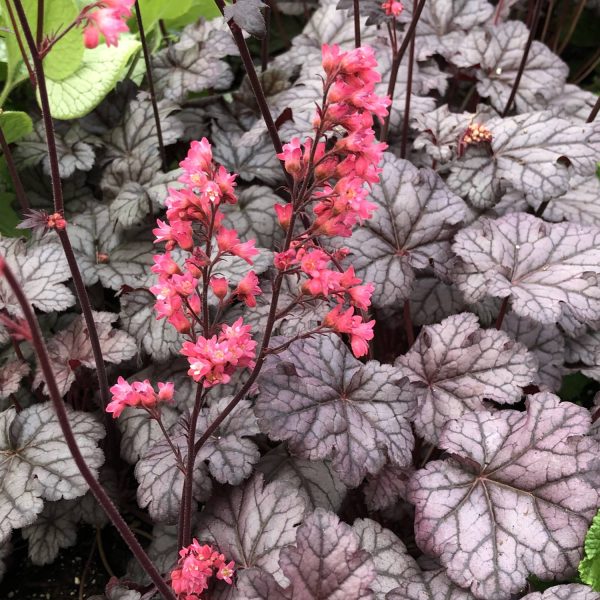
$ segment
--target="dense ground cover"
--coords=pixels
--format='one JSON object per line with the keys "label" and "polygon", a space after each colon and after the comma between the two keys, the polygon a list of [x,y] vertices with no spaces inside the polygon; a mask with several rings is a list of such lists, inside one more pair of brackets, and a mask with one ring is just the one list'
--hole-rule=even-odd
{"label": "dense ground cover", "polygon": [[600,216],[597,7],[593,2],[481,0],[330,0],[144,1],[2,0],[0,237],[0,596],[18,598],[173,599],[600,600],[600,473]]}

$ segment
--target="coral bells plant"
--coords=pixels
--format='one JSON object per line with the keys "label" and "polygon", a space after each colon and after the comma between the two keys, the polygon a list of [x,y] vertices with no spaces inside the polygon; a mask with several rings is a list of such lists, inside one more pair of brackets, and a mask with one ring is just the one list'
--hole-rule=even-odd
{"label": "coral bells plant", "polygon": [[588,37],[600,15],[594,2],[472,0],[355,0],[163,2],[159,0],[42,1],[6,0],[2,5],[0,146],[4,176],[0,196],[0,598],[49,595],[59,600],[75,595],[99,600],[600,600],[600,218],[598,61]]}

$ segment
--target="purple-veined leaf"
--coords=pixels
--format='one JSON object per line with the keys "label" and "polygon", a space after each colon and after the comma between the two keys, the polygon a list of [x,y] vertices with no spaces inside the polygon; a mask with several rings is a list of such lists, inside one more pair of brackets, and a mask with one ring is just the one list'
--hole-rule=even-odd
{"label": "purple-veined leaf", "polygon": [[[183,492],[184,476],[170,445],[164,437],[159,441],[150,447],[138,461],[135,468],[135,476],[138,482],[137,499],[140,507],[147,508],[153,520],[170,524],[177,522],[179,514]],[[193,486],[192,493],[194,501],[201,502],[209,499],[212,489],[212,484],[205,464],[196,459],[193,475]],[[187,457],[187,437],[181,427],[174,427],[169,434],[174,446],[179,452],[185,466]]]}
{"label": "purple-veined leaf", "polygon": [[437,569],[433,570],[420,571],[414,574],[411,574],[401,581],[401,585],[388,593],[385,600],[476,600],[476,597],[467,590],[453,583],[448,577],[444,569]]}
{"label": "purple-veined leaf", "polygon": [[550,110],[523,114],[513,117],[493,117],[485,122],[485,126],[492,134],[491,148],[479,147],[468,149],[462,159],[453,163],[447,183],[451,189],[465,197],[478,208],[488,208],[498,201],[506,189],[512,189],[524,193],[528,200],[539,202],[560,196],[569,190],[571,176],[578,174],[585,176],[595,173],[597,158],[600,152],[600,122],[588,124],[574,124],[568,120],[554,116]]}
{"label": "purple-veined leaf", "polygon": [[303,598],[317,600],[374,600],[375,596],[369,587],[376,574],[372,558],[367,551],[360,547],[358,535],[350,526],[340,521],[336,515],[318,507],[297,529],[295,545],[288,546],[281,551],[279,560],[282,570],[290,583],[287,587],[278,586],[272,576],[255,570],[240,582],[240,591],[246,600],[293,600]]}
{"label": "purple-veined leaf", "polygon": [[354,533],[358,536],[360,547],[371,555],[375,572],[375,577],[369,587],[374,593],[373,600],[384,600],[387,593],[396,588],[401,581],[414,576],[418,574],[420,570],[415,561],[408,553],[404,543],[391,531],[382,527],[379,523],[370,519],[356,519],[352,527]]}
{"label": "purple-veined leaf", "polygon": [[10,360],[0,367],[0,400],[8,398],[12,394],[16,393],[19,389],[21,380],[30,373],[30,367],[28,363],[20,360]]}
{"label": "purple-veined leaf", "polygon": [[134,290],[126,292],[120,296],[121,309],[119,316],[124,330],[134,338],[140,347],[157,361],[164,361],[177,354],[181,348],[182,340],[180,335],[174,327],[165,319],[158,320],[155,310],[155,298],[148,290]]}
{"label": "purple-veined leaf", "polygon": [[525,346],[536,359],[539,367],[533,379],[533,383],[549,390],[557,392],[561,385],[562,377],[565,373],[564,365],[565,359],[565,342],[561,331],[554,324],[547,324],[543,325],[527,318],[521,317],[512,312],[506,315],[502,323],[502,329],[513,339]]}
{"label": "purple-veined leaf", "polygon": [[267,6],[262,0],[237,0],[234,4],[226,5],[224,9],[224,16],[226,20],[233,20],[238,27],[251,34],[262,39],[266,34],[266,27],[264,18],[260,9]]}
{"label": "purple-veined leaf", "polygon": [[[59,171],[61,178],[67,178],[74,174],[76,170],[89,171],[95,163],[95,151],[94,147],[99,145],[99,139],[84,130],[79,124],[56,121],[54,125]],[[17,143],[14,153],[15,163],[19,169],[36,165],[42,162],[45,174],[50,176],[50,164],[43,121],[41,119],[35,123],[33,131]]]}
{"label": "purple-veined leaf", "polygon": [[493,329],[480,329],[476,315],[469,313],[461,313],[447,318],[439,324],[424,326],[415,343],[407,354],[399,357],[396,362],[402,374],[408,377],[410,393],[417,398],[418,406],[414,420],[417,432],[431,443],[437,444],[444,427],[449,420],[458,418],[466,412],[484,408],[484,399],[510,404],[521,400],[522,388],[531,383],[537,371],[537,362],[524,346],[512,340],[506,333]]}
{"label": "purple-veined leaf", "polygon": [[[96,365],[87,327],[83,316],[77,316],[68,327],[60,331],[47,341],[48,353],[51,361],[59,392],[63,395],[68,391],[75,380],[75,369],[81,365],[94,369]],[[101,312],[92,311],[104,361],[117,364],[131,358],[136,354],[137,348],[135,341],[128,333],[114,328],[113,324],[118,318],[117,313]],[[34,387],[44,383],[43,373],[38,366],[34,380]]]}
{"label": "purple-veined leaf", "polygon": [[[70,278],[70,271],[60,244],[54,235],[48,235],[42,239],[26,241],[20,238],[0,238],[0,253],[19,282],[28,301],[36,308],[45,312],[64,310],[75,303],[75,297],[69,288],[63,283]],[[5,308],[11,315],[22,316],[22,311],[3,276],[0,280],[0,309]]]}
{"label": "purple-veined leaf", "polygon": [[406,499],[408,482],[413,472],[412,468],[401,468],[388,463],[377,475],[367,477],[367,482],[363,489],[367,506],[370,510],[377,511],[389,508],[402,499]]}
{"label": "purple-veined leaf", "polygon": [[595,329],[599,325],[595,322],[593,326],[585,331],[574,333],[569,332],[565,338],[566,345],[565,362],[577,365],[576,370],[580,371],[586,375],[596,380],[600,380],[600,332]]}
{"label": "purple-veined leaf", "polygon": [[375,474],[382,468],[388,458],[399,467],[409,465],[414,441],[409,422],[414,410],[414,397],[400,385],[401,375],[399,369],[373,361],[363,365],[351,353],[338,336],[329,334],[294,342],[288,349],[268,359],[268,367],[259,378],[260,391],[255,407],[261,429],[273,439],[286,440],[292,454],[312,460],[331,459],[333,469],[344,484],[356,488],[367,473]]}
{"label": "purple-veined leaf", "polygon": [[549,223],[526,213],[512,213],[495,220],[483,218],[457,234],[452,248],[459,257],[456,265],[454,280],[467,299],[472,302],[483,299],[486,294],[496,298],[510,298],[513,311],[520,316],[527,317],[544,324],[557,322],[567,308],[578,321],[589,322],[600,318],[600,288],[598,284],[600,269],[600,229],[571,223]]}
{"label": "purple-veined leaf", "polygon": [[412,320],[415,325],[433,324],[439,322],[446,317],[464,311],[467,305],[461,293],[454,284],[443,282],[433,276],[426,274],[415,279],[410,299],[410,307]]}
{"label": "purple-veined leaf", "polygon": [[[477,90],[480,96],[488,98],[496,110],[502,111],[506,105],[518,72],[529,33],[526,25],[520,21],[509,21],[504,23],[484,29],[476,28],[467,35],[462,37],[456,47],[456,53],[451,60],[460,67],[474,67],[478,81]],[[544,107],[538,97],[549,98],[564,86],[568,72],[568,66],[544,44],[537,41],[533,41],[514,101],[517,112],[524,112]]]}
{"label": "purple-veined leaf", "polygon": [[475,115],[466,112],[458,113],[450,112],[447,103],[432,111],[414,115],[413,120],[413,127],[420,132],[413,142],[413,149],[418,150],[422,149],[434,160],[443,164],[455,158],[460,139]]}
{"label": "purple-veined leaf", "polygon": [[279,582],[286,582],[279,566],[279,555],[282,548],[295,542],[296,528],[303,519],[305,508],[305,503],[298,490],[283,481],[264,484],[262,474],[257,474],[240,486],[221,489],[214,499],[201,513],[196,535],[199,540],[214,542],[221,552],[236,563],[236,568],[245,569],[258,567],[267,573],[274,575]]}
{"label": "purple-veined leaf", "polygon": [[[207,441],[203,446],[197,456],[198,461],[202,460],[207,461],[210,474],[219,482],[234,485],[239,484],[245,479],[251,475],[254,466],[260,458],[260,453],[255,443],[247,437],[260,433],[250,401],[242,400]],[[199,416],[197,430],[198,438],[223,411],[233,397],[225,396],[214,402],[207,408],[202,409]]]}
{"label": "purple-veined leaf", "polygon": [[153,256],[156,251],[149,231],[133,230],[126,234],[121,226],[111,219],[109,206],[96,202],[85,204],[69,224],[69,232],[76,257],[86,284],[91,285],[99,281],[108,289],[119,290],[124,284],[134,288],[151,286],[155,278],[150,269],[153,264]]}
{"label": "purple-veined leaf", "polygon": [[40,565],[52,563],[56,558],[61,548],[66,548],[74,545],[77,537],[77,531],[76,526],[80,516],[76,510],[76,500],[60,500],[46,503],[43,510],[34,523],[22,529],[23,538],[28,540],[28,555],[33,564]]}
{"label": "purple-veined leaf", "polygon": [[[43,499],[53,501],[76,498],[85,494],[88,488],[67,446],[51,402],[31,406],[18,413],[12,408],[0,413],[0,543],[4,542],[13,529],[31,525],[43,508]],[[105,435],[104,428],[92,414],[72,410],[67,406],[68,417],[79,448],[88,466],[95,475],[104,460],[103,454],[97,444]]]}
{"label": "purple-veined leaf", "polygon": [[279,224],[273,206],[283,201],[271,189],[265,186],[251,186],[237,191],[238,203],[234,205],[223,205],[224,218],[223,226],[236,229],[240,239],[256,239],[256,245],[265,248],[273,248],[275,241],[279,242],[282,237],[283,231]]}
{"label": "purple-veined leaf", "polygon": [[283,176],[280,164],[273,149],[270,139],[265,135],[260,136],[256,143],[250,145],[242,143],[241,139],[246,130],[231,117],[224,117],[213,123],[211,140],[213,144],[213,156],[216,161],[224,165],[228,171],[236,173],[245,181],[251,181],[255,178],[268,184],[274,185],[282,182]]}
{"label": "purple-veined leaf", "polygon": [[[126,407],[118,419],[117,424],[122,435],[121,439],[120,454],[122,458],[130,464],[134,464],[154,446],[165,438],[157,421],[149,416],[147,412],[138,408]],[[172,432],[178,420],[179,414],[177,410],[166,404],[160,406],[162,423],[166,430]]]}
{"label": "purple-veined leaf", "polygon": [[578,584],[569,584],[567,585],[559,585],[548,589],[544,592],[537,592],[528,594],[521,599],[523,600],[600,600],[600,593],[596,592],[587,586]]}
{"label": "purple-veined leaf", "polygon": [[152,69],[158,94],[166,99],[181,103],[190,92],[202,92],[208,89],[222,90],[230,87],[233,81],[233,71],[224,58],[229,55],[238,55],[239,53],[226,24],[220,18],[208,21],[200,20],[197,24],[189,25],[184,29],[180,40],[153,55],[152,60]]}
{"label": "purple-veined leaf", "polygon": [[[564,194],[551,200],[543,213],[544,219],[559,222],[564,220],[587,225],[600,226],[600,207],[597,200],[600,196],[600,180],[595,173],[587,176],[575,175],[571,178],[569,190]],[[534,207],[539,207],[540,202],[535,202]]]}
{"label": "purple-veined leaf", "polygon": [[526,413],[508,410],[491,413],[483,410],[471,413],[448,423],[440,438],[440,447],[451,455],[450,459],[433,462],[415,474],[410,484],[409,499],[415,506],[415,529],[417,542],[423,551],[439,558],[451,579],[459,585],[470,588],[474,595],[485,600],[504,600],[523,588],[529,573],[543,579],[571,577],[579,562],[584,536],[600,501],[600,494],[593,484],[599,468],[597,459],[600,445],[589,437],[590,416],[587,410],[545,392],[528,397]]}
{"label": "purple-veined leaf", "polygon": [[354,254],[351,259],[358,275],[366,281],[375,282],[375,290],[372,301],[377,308],[396,304],[410,296],[416,269],[433,268],[439,275],[447,275],[451,241],[457,225],[466,217],[467,210],[464,201],[449,190],[439,176],[431,169],[418,169],[409,162],[386,153],[382,163],[381,183],[375,186],[369,198],[378,207],[373,216],[354,232],[352,238],[341,238],[340,244],[349,247]]}
{"label": "purple-veined leaf", "polygon": [[570,84],[566,84],[561,91],[549,99],[547,107],[554,111],[557,115],[584,123],[586,122],[592,110],[597,99],[597,95],[590,91],[583,89],[576,85]]}
{"label": "purple-veined leaf", "polygon": [[304,498],[308,508],[315,509],[319,507],[335,512],[339,509],[346,494],[347,489],[333,470],[330,461],[312,461],[289,455],[283,443],[264,455],[256,467],[259,472],[263,473],[266,482],[277,481],[283,481],[298,489]]}
{"label": "purple-veined leaf", "polygon": [[[493,6],[484,0],[434,0],[425,4],[416,29],[416,59],[421,61],[435,54],[440,54],[449,61],[461,45],[467,33],[480,30],[479,26],[487,22],[493,12]],[[412,19],[412,4],[408,1],[400,18],[407,21]]]}

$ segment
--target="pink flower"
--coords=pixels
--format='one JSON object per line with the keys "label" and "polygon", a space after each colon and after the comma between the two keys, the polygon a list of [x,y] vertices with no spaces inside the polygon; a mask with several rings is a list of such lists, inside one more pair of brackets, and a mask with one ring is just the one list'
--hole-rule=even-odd
{"label": "pink flower", "polygon": [[225,563],[225,557],[208,545],[200,545],[195,538],[189,546],[180,550],[178,565],[171,573],[171,585],[179,600],[199,600],[199,596],[209,585],[210,579],[213,575],[231,585],[234,572],[234,562]]}
{"label": "pink flower", "polygon": [[155,243],[166,242],[166,249],[171,250],[177,245],[186,250],[191,251],[193,247],[192,226],[190,222],[184,221],[175,221],[168,224],[157,218],[158,228],[153,229],[153,234],[156,236]]}
{"label": "pink flower", "polygon": [[292,204],[287,204],[283,205],[276,204],[274,207],[280,225],[286,232],[288,228],[291,221],[291,217],[293,212],[293,208]]}
{"label": "pink flower", "polygon": [[171,258],[170,252],[165,252],[165,254],[159,255],[154,255],[153,258],[155,264],[151,267],[151,271],[157,274],[162,278],[181,273],[179,265]]}
{"label": "pink flower", "polygon": [[150,410],[155,410],[158,402],[171,402],[173,398],[174,386],[173,382],[162,383],[158,382],[159,392],[157,394],[148,380],[129,384],[123,377],[119,377],[116,384],[111,387],[112,401],[106,406],[106,411],[113,414],[113,418],[117,418],[127,406],[140,406]]}
{"label": "pink flower", "polygon": [[223,300],[227,294],[229,289],[228,282],[227,278],[213,276],[210,280],[209,284],[213,292],[219,300]]}
{"label": "pink flower", "polygon": [[354,287],[347,290],[353,305],[362,310],[366,310],[371,304],[371,297],[375,287],[373,283],[367,283],[367,284]]}
{"label": "pink flower", "polygon": [[303,169],[302,158],[302,151],[299,138],[295,137],[291,139],[291,141],[283,146],[283,152],[277,154],[277,157],[284,162],[284,166],[287,172],[293,176],[297,180],[301,178],[301,173]]}
{"label": "pink flower", "polygon": [[227,252],[240,257],[250,264],[252,264],[252,258],[258,254],[258,251],[255,247],[255,240],[251,240],[247,242],[241,243],[235,230],[231,229],[221,228],[216,235],[217,244],[220,252],[225,253]]}
{"label": "pink flower", "polygon": [[386,0],[382,3],[382,7],[386,14],[387,15],[396,17],[400,15],[404,8],[402,3],[398,1],[394,0]]}
{"label": "pink flower", "polygon": [[258,278],[254,271],[249,271],[239,283],[234,291],[234,295],[237,295],[239,299],[249,307],[256,307],[256,296],[261,294],[262,292],[258,284]]}
{"label": "pink flower", "polygon": [[123,18],[128,18],[131,14],[131,7],[135,2],[132,0],[112,0],[98,3],[100,7],[96,10],[85,13],[85,17],[86,25],[83,32],[85,46],[91,49],[98,46],[100,33],[104,36],[107,46],[118,45],[119,34],[128,31],[127,25]]}
{"label": "pink flower", "polygon": [[180,162],[180,167],[186,172],[180,179],[183,183],[187,183],[193,186],[200,186],[206,179],[207,174],[211,170],[212,162],[212,152],[211,145],[205,136],[201,141],[192,141],[186,158]]}
{"label": "pink flower", "polygon": [[349,335],[353,354],[358,357],[368,354],[368,341],[374,337],[373,328],[375,324],[374,319],[365,324],[360,315],[354,315],[354,308],[350,307],[346,311],[342,312],[341,305],[338,305],[326,315],[323,321],[324,325],[339,333],[345,333]]}
{"label": "pink flower", "polygon": [[254,363],[256,342],[250,336],[250,326],[244,326],[241,317],[231,326],[223,325],[220,336],[213,336],[209,339],[199,336],[195,343],[185,341],[180,354],[187,356],[190,367],[188,374],[197,382],[203,381],[203,387],[211,387],[220,383],[227,383],[237,368],[253,367]]}

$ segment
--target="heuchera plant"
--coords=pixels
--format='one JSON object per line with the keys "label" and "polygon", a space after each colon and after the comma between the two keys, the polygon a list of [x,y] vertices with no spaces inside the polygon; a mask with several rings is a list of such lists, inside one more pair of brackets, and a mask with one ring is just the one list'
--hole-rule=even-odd
{"label": "heuchera plant", "polygon": [[[568,46],[585,6],[555,11],[556,3],[472,0],[348,0],[181,3],[123,0],[44,3],[5,0],[7,75],[1,100],[14,104],[12,89],[24,81],[18,102],[37,102],[39,109],[0,112],[0,139],[8,180],[1,191],[16,225],[0,228],[0,573],[13,596],[32,565],[51,564],[90,525],[97,533],[80,581],[81,598],[95,550],[107,562],[101,529],[112,523],[111,549],[132,559],[90,596],[98,600],[365,600],[600,600],[600,394],[600,282],[599,99],[566,79],[570,69],[558,56]],[[288,39],[289,24],[303,24],[303,33]],[[18,567],[19,545],[27,548],[28,562]],[[589,65],[574,77],[585,81]]]}

